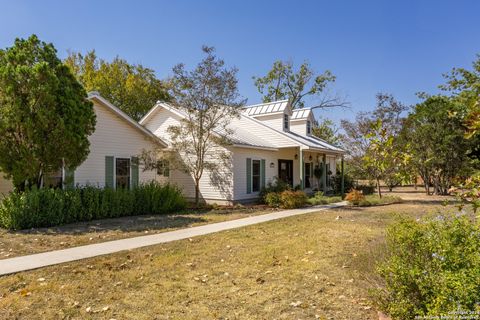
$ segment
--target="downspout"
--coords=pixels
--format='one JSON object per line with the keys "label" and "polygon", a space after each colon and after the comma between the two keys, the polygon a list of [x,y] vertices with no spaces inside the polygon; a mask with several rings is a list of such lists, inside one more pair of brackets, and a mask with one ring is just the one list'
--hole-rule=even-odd
{"label": "downspout", "polygon": [[327,176],[326,167],[326,154],[323,155],[322,168],[322,190],[325,195],[327,191],[326,180]]}

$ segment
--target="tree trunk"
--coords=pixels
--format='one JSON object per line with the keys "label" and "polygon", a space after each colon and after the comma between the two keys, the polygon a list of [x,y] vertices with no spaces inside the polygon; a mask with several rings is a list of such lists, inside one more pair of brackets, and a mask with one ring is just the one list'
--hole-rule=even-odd
{"label": "tree trunk", "polygon": [[377,182],[377,186],[379,198],[382,198],[382,195],[380,185],[380,179],[377,178],[376,180]]}
{"label": "tree trunk", "polygon": [[195,179],[195,205],[198,209],[199,203],[200,188],[199,185],[200,181],[199,179]]}

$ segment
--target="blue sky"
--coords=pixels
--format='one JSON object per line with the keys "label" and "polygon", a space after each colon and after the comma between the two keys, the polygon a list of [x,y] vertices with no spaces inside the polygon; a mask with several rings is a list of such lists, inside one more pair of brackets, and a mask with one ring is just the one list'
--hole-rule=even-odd
{"label": "blue sky", "polygon": [[167,77],[176,63],[183,62],[192,67],[202,58],[200,49],[203,44],[215,46],[218,53],[228,64],[239,68],[240,93],[252,104],[260,101],[260,96],[253,85],[252,76],[265,74],[276,59],[291,59],[297,64],[307,59],[318,73],[329,68],[338,78],[330,90],[347,96],[352,109],[323,111],[318,114],[334,119],[353,118],[356,112],[373,109],[376,92],[389,92],[405,103],[412,104],[417,101],[415,93],[421,91],[434,93],[438,91],[437,86],[443,82],[442,75],[453,67],[468,67],[480,51],[480,25],[479,21],[480,1],[457,0],[447,1],[385,1],[259,1],[119,1],[0,1],[0,48],[11,46],[15,37],[27,37],[34,32],[44,41],[54,43],[61,57],[65,57],[67,50],[82,51],[94,49],[101,58],[110,59],[117,55],[133,63],[140,63],[155,70],[160,78]]}

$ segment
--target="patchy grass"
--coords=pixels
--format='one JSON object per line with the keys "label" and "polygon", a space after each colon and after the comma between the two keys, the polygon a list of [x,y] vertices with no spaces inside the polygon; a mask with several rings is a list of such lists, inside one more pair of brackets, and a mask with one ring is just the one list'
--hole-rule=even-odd
{"label": "patchy grass", "polygon": [[381,256],[385,226],[392,222],[395,213],[419,216],[434,210],[450,210],[433,201],[407,201],[397,205],[362,208],[358,207],[343,208],[284,219],[181,241],[50,267],[0,278],[0,313],[4,318],[34,319],[38,318],[103,319],[314,319],[379,319],[368,296],[369,289],[381,284],[374,273],[375,261]]}
{"label": "patchy grass", "polygon": [[219,207],[202,210],[187,210],[181,214],[168,215],[135,216],[82,222],[56,227],[28,229],[29,230],[11,231],[0,228],[0,259],[12,258],[16,256],[60,249],[76,246],[138,236],[159,233],[187,227],[236,219],[272,212],[272,210],[262,206],[240,207]]}
{"label": "patchy grass", "polygon": [[402,203],[402,198],[398,196],[387,195],[383,195],[381,199],[378,195],[366,195],[364,200],[361,200],[358,205],[358,206],[365,207],[371,206],[386,205],[398,203]]}

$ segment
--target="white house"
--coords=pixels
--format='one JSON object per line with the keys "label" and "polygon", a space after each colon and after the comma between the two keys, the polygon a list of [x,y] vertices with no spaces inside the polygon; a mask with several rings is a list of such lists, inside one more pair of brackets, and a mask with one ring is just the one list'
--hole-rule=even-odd
{"label": "white house", "polygon": [[[329,183],[328,174],[336,174],[336,161],[343,159],[344,151],[312,135],[312,129],[315,119],[311,109],[300,109],[292,110],[287,100],[273,102],[249,106],[244,108],[240,118],[231,120],[230,127],[234,133],[231,137],[232,145],[222,149],[230,155],[231,160],[223,166],[220,172],[205,172],[200,182],[201,198],[206,202],[226,203],[237,202],[247,202],[257,199],[262,187],[278,178],[288,183],[293,187],[297,186],[307,191],[320,190],[329,191]],[[166,103],[157,103],[139,123],[169,144],[169,138],[168,127],[178,124],[184,116],[181,111]],[[167,170],[168,176],[163,178],[182,187],[187,197],[194,198],[194,181],[189,175],[177,170]],[[314,169],[319,166],[325,174],[319,179],[314,178]]]}
{"label": "white house", "polygon": [[[102,187],[108,186],[113,188],[120,187],[132,187],[141,183],[157,179],[157,171],[146,171],[139,167],[136,157],[140,154],[143,149],[161,148],[166,147],[166,143],[139,124],[119,109],[95,92],[91,92],[88,97],[93,103],[96,116],[96,125],[94,133],[89,137],[90,145],[90,152],[86,160],[73,172],[67,172],[63,170],[50,174],[45,183],[49,185],[62,186],[66,183],[74,185],[90,185]],[[10,181],[6,180],[0,172],[0,194],[4,194],[11,190],[13,186]]]}
{"label": "white house", "polygon": [[[248,106],[243,109],[240,117],[232,120],[230,124],[233,134],[230,138],[233,143],[226,148],[218,147],[230,155],[229,160],[216,172],[205,171],[200,182],[201,200],[210,203],[246,202],[256,200],[262,187],[278,178],[288,183],[293,187],[297,186],[307,191],[322,190],[326,191],[330,189],[328,175],[336,173],[336,162],[343,158],[344,151],[312,135],[312,129],[315,119],[311,109],[297,109],[292,111],[288,100]],[[67,183],[74,185],[91,185],[101,187],[133,187],[138,184],[154,180],[173,183],[182,188],[187,198],[194,198],[195,186],[193,179],[187,174],[178,170],[170,170],[167,163],[163,161],[164,167],[154,171],[142,168],[137,161],[138,155],[144,150],[168,150],[169,138],[168,127],[178,124],[184,116],[181,111],[166,103],[157,103],[138,123],[95,92],[91,92],[88,97],[94,104],[97,121],[95,131],[90,137],[90,153],[85,161],[73,172],[60,171],[49,176],[44,183],[54,186],[63,186]],[[0,174],[0,195],[13,189],[11,183]],[[319,180],[314,177],[314,168],[322,168],[325,174]]]}

